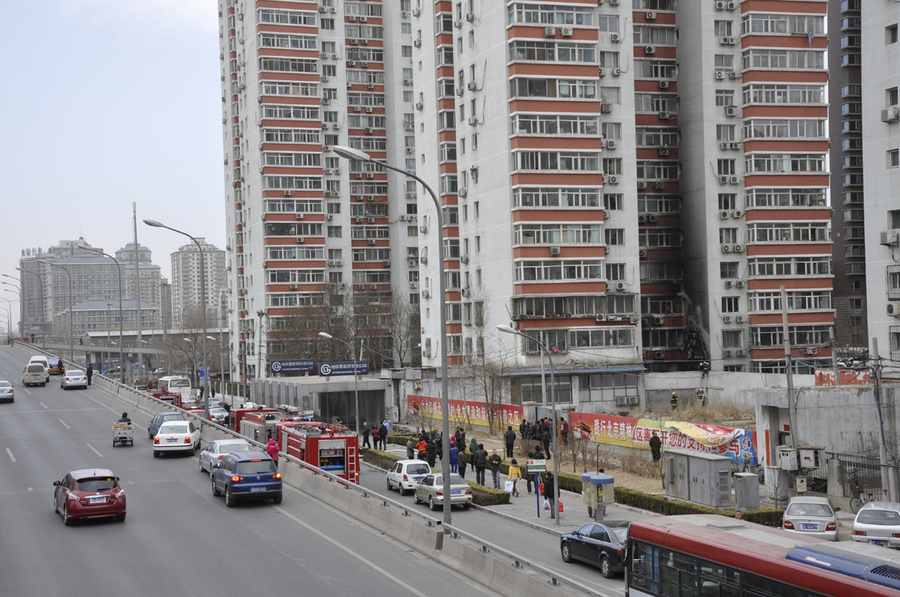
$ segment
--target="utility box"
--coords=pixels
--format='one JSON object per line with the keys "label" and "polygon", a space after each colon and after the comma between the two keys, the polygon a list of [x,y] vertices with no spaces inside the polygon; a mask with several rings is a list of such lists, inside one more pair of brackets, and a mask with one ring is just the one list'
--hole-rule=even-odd
{"label": "utility box", "polygon": [[757,510],[760,506],[759,477],[753,473],[736,473],[733,480],[734,486],[735,508],[739,511],[746,511]]}
{"label": "utility box", "polygon": [[777,446],[778,465],[783,471],[797,471],[799,467],[798,456],[797,450],[788,446]]}
{"label": "utility box", "polygon": [[732,461],[724,456],[680,449],[667,449],[663,455],[663,469],[665,473],[666,496],[714,507],[727,507],[731,505],[731,477]]}
{"label": "utility box", "polygon": [[799,468],[804,469],[818,469],[822,461],[821,457],[823,450],[819,448],[798,448],[798,454]]}

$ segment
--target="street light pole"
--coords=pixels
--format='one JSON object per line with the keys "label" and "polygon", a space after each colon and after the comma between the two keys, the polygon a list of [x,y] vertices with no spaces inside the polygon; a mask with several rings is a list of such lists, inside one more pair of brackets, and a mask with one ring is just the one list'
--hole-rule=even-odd
{"label": "street light pole", "polygon": [[[109,258],[115,263],[117,270],[119,314],[119,333],[120,381],[123,385],[126,383],[125,376],[124,341],[124,321],[123,298],[122,275],[122,269],[121,264],[118,259],[102,250],[81,244],[78,248]],[[70,309],[70,339],[71,337],[71,318],[72,314]],[[71,295],[71,276],[69,276],[70,286],[70,297]]]}
{"label": "street light pole", "polygon": [[[543,355],[546,354],[550,370],[550,400],[552,405],[551,446],[554,470],[553,505],[555,511],[550,514],[556,520],[556,525],[560,526],[559,505],[559,469],[561,454],[559,450],[557,424],[557,408],[554,369],[551,354],[545,342],[526,333],[503,324],[495,326],[500,332],[519,336],[538,345],[541,351],[541,366],[543,379]],[[546,405],[546,387],[545,384],[542,388],[542,402]]]}
{"label": "street light pole", "polygon": [[421,178],[413,173],[372,158],[369,154],[349,146],[332,146],[331,150],[339,156],[349,160],[358,160],[375,164],[387,170],[399,173],[420,183],[428,193],[436,209],[436,215],[439,256],[438,264],[440,332],[442,379],[441,385],[442,437],[442,453],[441,457],[443,494],[443,524],[451,525],[452,516],[450,498],[451,492],[449,454],[449,387],[448,378],[449,374],[445,300],[446,294],[444,272],[443,215],[441,204],[432,188]]}
{"label": "street light pole", "polygon": [[75,362],[74,351],[74,345],[73,322],[74,317],[73,304],[73,284],[71,272],[69,270],[66,266],[48,261],[39,259],[35,261],[59,268],[66,276],[68,284],[68,295],[69,327],[69,337],[70,359],[73,363]]}
{"label": "street light pole", "polygon": [[[201,365],[205,369],[206,353],[207,315],[206,266],[205,253],[202,245],[197,238],[181,230],[166,225],[156,220],[150,219],[143,219],[144,224],[153,227],[166,229],[186,237],[190,239],[197,247],[200,255],[200,273],[201,315],[203,327],[201,337]],[[208,370],[205,379],[205,383],[208,394],[209,382]]]}

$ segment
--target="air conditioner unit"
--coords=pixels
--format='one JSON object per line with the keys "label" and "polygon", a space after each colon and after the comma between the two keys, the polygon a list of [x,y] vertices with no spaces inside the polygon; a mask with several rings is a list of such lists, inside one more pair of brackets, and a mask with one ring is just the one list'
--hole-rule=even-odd
{"label": "air conditioner unit", "polygon": [[663,111],[658,113],[658,118],[661,120],[670,120],[672,116],[673,115],[669,112],[667,111]]}
{"label": "air conditioner unit", "polygon": [[470,81],[467,85],[467,89],[470,91],[477,91],[478,89],[477,85],[474,81]]}
{"label": "air conditioner unit", "polygon": [[735,70],[732,70],[728,71],[728,79],[731,80],[735,80],[738,78],[738,74]]}
{"label": "air conditioner unit", "polygon": [[655,47],[653,46],[645,46],[644,49],[645,55],[654,55],[655,53]]}
{"label": "air conditioner unit", "polygon": [[892,301],[887,303],[886,308],[888,314],[895,317],[900,317],[900,301]]}
{"label": "air conditioner unit", "polygon": [[609,150],[615,150],[617,147],[617,141],[613,139],[606,140],[605,147],[605,148]]}
{"label": "air conditioner unit", "polygon": [[423,289],[421,292],[421,297],[426,300],[430,298],[430,293],[427,289]]}
{"label": "air conditioner unit", "polygon": [[660,80],[659,82],[658,80],[658,85],[659,89],[664,90],[666,90],[670,88],[670,81],[666,80]]}
{"label": "air conditioner unit", "polygon": [[721,150],[726,150],[730,149],[730,143],[728,142],[720,142],[720,144],[719,145]]}
{"label": "air conditioner unit", "polygon": [[732,319],[730,315],[723,315],[722,318],[723,323],[731,323],[731,322]]}
{"label": "air conditioner unit", "polygon": [[744,317],[741,315],[737,315],[735,318],[735,323],[740,324],[744,323]]}
{"label": "air conditioner unit", "polygon": [[726,117],[736,117],[737,115],[737,108],[734,106],[725,106],[724,109],[724,113]]}
{"label": "air conditioner unit", "polygon": [[610,41],[613,43],[620,43],[621,39],[621,38],[620,34],[616,32],[612,32],[611,34],[610,32]]}
{"label": "air conditioner unit", "polygon": [[455,28],[460,29],[458,28],[462,28],[462,21],[461,19],[457,19],[454,23]]}
{"label": "air conditioner unit", "polygon": [[657,221],[657,217],[656,215],[651,213],[647,215],[647,219],[648,223],[654,223]]}
{"label": "air conditioner unit", "polygon": [[655,351],[654,354],[654,358],[659,359],[663,359],[665,355],[666,354],[662,351]]}
{"label": "air conditioner unit", "polygon": [[648,251],[645,249],[640,249],[639,252],[639,258],[644,259],[646,259],[648,255]]}
{"label": "air conditioner unit", "polygon": [[619,6],[620,0],[608,0],[611,7],[615,7]]}
{"label": "air conditioner unit", "polygon": [[643,214],[642,214],[638,216],[638,223],[641,224],[646,224],[647,222],[647,216]]}
{"label": "air conditioner unit", "polygon": [[305,244],[305,239],[302,237],[298,237],[297,240],[297,244]]}
{"label": "air conditioner unit", "polygon": [[810,347],[806,348],[805,353],[808,356],[814,356],[818,354],[818,349],[815,347]]}
{"label": "air conditioner unit", "polygon": [[470,116],[467,121],[470,126],[476,126],[478,125],[478,121],[477,117],[473,116]]}
{"label": "air conditioner unit", "polygon": [[741,280],[738,280],[734,282],[734,286],[737,288],[743,288],[745,284],[745,282]]}
{"label": "air conditioner unit", "polygon": [[467,12],[465,17],[466,21],[470,22],[474,22],[475,16],[473,12]]}
{"label": "air conditioner unit", "polygon": [[890,106],[889,108],[882,110],[881,117],[882,122],[887,123],[895,122],[900,120],[900,106]]}
{"label": "air conditioner unit", "polygon": [[637,185],[637,189],[640,191],[641,190],[645,190],[647,187],[647,183],[644,181],[638,181]]}
{"label": "air conditioner unit", "polygon": [[731,358],[732,354],[732,352],[733,351],[725,349],[727,350],[723,350],[722,355],[723,353],[723,358]]}
{"label": "air conditioner unit", "polygon": [[742,210],[736,209],[737,210],[732,210],[731,215],[731,217],[735,219],[739,219],[743,217],[743,212]]}
{"label": "air conditioner unit", "polygon": [[740,180],[738,176],[731,176],[728,182],[732,185],[736,185],[740,183]]}
{"label": "air conditioner unit", "polygon": [[733,0],[726,2],[726,10],[732,11],[736,10],[737,6],[737,2]]}
{"label": "air conditioner unit", "polygon": [[[419,226],[419,232],[423,234],[427,234],[428,229],[427,225],[424,224]],[[424,255],[422,258],[423,260],[421,261],[423,264],[426,263]]]}
{"label": "air conditioner unit", "polygon": [[664,147],[662,148],[658,148],[658,156],[661,157],[667,157],[671,156],[671,149],[669,148]]}
{"label": "air conditioner unit", "polygon": [[744,249],[743,245],[739,244],[735,244],[733,247],[733,252],[737,254],[743,253]]}
{"label": "air conditioner unit", "polygon": [[327,214],[326,216],[326,220],[328,221],[332,221],[333,219],[333,214]]}
{"label": "air conditioner unit", "polygon": [[734,46],[735,44],[735,38],[733,37],[729,37],[725,36],[727,37],[723,37],[719,40],[722,45],[730,46]]}
{"label": "air conditioner unit", "polygon": [[420,102],[416,102],[415,105],[416,110],[421,111],[424,109],[424,105],[423,102],[419,101]]}
{"label": "air conditioner unit", "polygon": [[727,244],[721,244],[721,252],[727,254],[731,252],[731,245]]}
{"label": "air conditioner unit", "polygon": [[419,257],[419,260],[420,264],[425,265],[427,265],[428,261],[428,260],[427,256],[423,255]]}
{"label": "air conditioner unit", "polygon": [[900,243],[900,234],[895,230],[891,230],[887,231],[882,231],[880,235],[880,244],[885,246],[894,247],[898,246]]}
{"label": "air conditioner unit", "polygon": [[616,67],[612,69],[612,75],[617,77],[621,75],[622,72],[620,67]]}
{"label": "air conditioner unit", "polygon": [[464,297],[469,297],[471,293],[471,291],[469,287],[465,287],[461,289],[461,295]]}
{"label": "air conditioner unit", "polygon": [[616,283],[616,290],[619,292],[623,292],[626,290],[626,286],[624,282],[620,281]]}
{"label": "air conditioner unit", "polygon": [[544,29],[544,33],[545,37],[552,37],[556,35],[556,28],[551,26],[546,26]]}
{"label": "air conditioner unit", "polygon": [[458,197],[463,198],[467,197],[467,188],[463,187],[459,188],[458,187],[457,195]]}
{"label": "air conditioner unit", "polygon": [[461,98],[464,94],[464,90],[462,87],[458,87],[455,91],[456,91],[456,95]]}
{"label": "air conditioner unit", "polygon": [[729,211],[727,210],[720,210],[720,219],[723,220],[727,220],[729,216]]}
{"label": "air conditioner unit", "polygon": [[618,184],[618,180],[616,175],[610,175],[605,178],[605,182],[609,184],[614,185]]}
{"label": "air conditioner unit", "polygon": [[723,185],[728,184],[728,178],[730,178],[726,175],[720,175],[719,178],[719,183]]}
{"label": "air conditioner unit", "polygon": [[464,255],[462,256],[460,256],[459,260],[461,264],[467,265],[469,262],[469,257]]}
{"label": "air conditioner unit", "polygon": [[297,220],[301,220],[305,219],[305,214],[303,213],[298,213],[294,215]]}
{"label": "air conditioner unit", "polygon": [[656,11],[647,11],[645,14],[645,19],[648,21],[652,21],[656,20],[657,15]]}
{"label": "air conditioner unit", "polygon": [[602,103],[600,108],[600,112],[604,114],[610,114],[612,110],[611,104],[607,103]]}
{"label": "air conditioner unit", "polygon": [[606,73],[604,68],[603,67],[599,67],[598,72],[598,77],[602,78],[605,77]]}
{"label": "air conditioner unit", "polygon": [[572,27],[561,27],[560,30],[560,34],[564,37],[572,37],[574,32]]}
{"label": "air conditioner unit", "polygon": [[730,143],[730,149],[735,150],[740,150],[741,148],[741,143],[736,141]]}
{"label": "air conditioner unit", "polygon": [[561,250],[559,246],[550,246],[549,248],[549,252],[551,257],[558,257],[560,256],[560,252]]}
{"label": "air conditioner unit", "polygon": [[714,72],[714,78],[717,80],[724,80],[725,76],[724,72],[718,70]]}
{"label": "air conditioner unit", "polygon": [[730,280],[725,280],[724,285],[726,289],[731,289],[733,285],[733,282]]}
{"label": "air conditioner unit", "polygon": [[417,48],[421,48],[422,44],[422,40],[418,38],[417,38],[413,41],[413,45]]}
{"label": "air conditioner unit", "polygon": [[716,0],[714,4],[715,9],[718,10],[724,10],[725,8],[725,4],[726,4],[724,0]]}
{"label": "air conditioner unit", "polygon": [[412,10],[412,14],[413,16],[418,18],[421,14],[421,9],[419,8],[413,8]]}

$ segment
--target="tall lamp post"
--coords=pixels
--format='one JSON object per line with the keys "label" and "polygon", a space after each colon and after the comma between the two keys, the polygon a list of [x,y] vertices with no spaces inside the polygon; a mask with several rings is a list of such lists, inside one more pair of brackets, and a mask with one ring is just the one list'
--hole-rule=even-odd
{"label": "tall lamp post", "polygon": [[[554,510],[551,515],[555,518],[556,526],[560,526],[560,518],[558,509],[559,499],[559,465],[561,456],[558,443],[557,420],[557,413],[555,391],[554,368],[550,351],[544,341],[508,326],[502,324],[495,327],[500,332],[519,336],[538,345],[541,351],[541,365],[543,369],[543,355],[546,354],[550,370],[550,400],[552,404],[552,436],[551,441],[554,473],[553,496],[554,494],[553,506]],[[542,386],[542,393],[546,391],[546,386]],[[546,404],[546,396],[541,400]]]}
{"label": "tall lamp post", "polygon": [[220,394],[224,399],[225,394],[224,369],[224,355],[222,339],[222,332],[219,332],[219,336],[218,338],[211,336],[206,336],[207,339],[218,343],[220,371],[220,382],[219,386]]}
{"label": "tall lamp post", "polygon": [[[330,148],[339,156],[348,160],[356,160],[376,164],[385,169],[396,172],[421,184],[429,195],[436,209],[436,215],[439,255],[438,265],[440,332],[442,379],[441,387],[442,435],[442,455],[441,459],[443,488],[443,496],[451,496],[449,454],[449,400],[448,377],[449,373],[446,322],[444,264],[443,221],[443,212],[437,196],[433,190],[424,180],[413,173],[372,158],[368,153],[351,147],[337,145]],[[451,524],[451,500],[444,498],[443,503],[443,522],[447,525]]]}
{"label": "tall lamp post", "polygon": [[[359,397],[359,389],[358,385],[359,377],[358,362],[354,362],[354,391],[355,413],[355,429],[358,436],[360,435]],[[350,351],[351,359],[357,358],[354,353],[355,349],[354,345],[350,342],[341,338],[337,338],[326,332],[320,331],[317,336],[330,340],[339,342],[348,347]],[[362,351],[362,344],[360,348],[360,354]]]}
{"label": "tall lamp post", "polygon": [[[148,226],[158,228],[162,228],[184,236],[189,239],[197,246],[200,257],[200,273],[201,315],[203,327],[201,337],[201,366],[206,369],[205,361],[206,359],[206,335],[208,327],[207,322],[207,316],[206,265],[205,252],[202,245],[197,238],[181,230],[166,225],[159,221],[151,219],[144,219],[143,223]],[[207,369],[204,382],[206,386],[207,395],[209,387],[209,377]]]}
{"label": "tall lamp post", "polygon": [[35,261],[57,268],[64,273],[67,279],[68,286],[67,299],[69,315],[69,333],[70,361],[75,362],[74,351],[74,343],[73,322],[74,318],[73,303],[73,282],[71,273],[67,267],[47,260],[38,259]]}
{"label": "tall lamp post", "polygon": [[[126,383],[125,374],[124,341],[124,320],[123,297],[122,274],[122,268],[121,264],[117,258],[100,249],[95,248],[80,244],[80,249],[106,257],[115,263],[117,271],[119,314],[119,359],[120,381],[123,385]],[[70,289],[71,287],[71,276],[69,273]],[[70,331],[70,342],[71,340],[71,329]]]}

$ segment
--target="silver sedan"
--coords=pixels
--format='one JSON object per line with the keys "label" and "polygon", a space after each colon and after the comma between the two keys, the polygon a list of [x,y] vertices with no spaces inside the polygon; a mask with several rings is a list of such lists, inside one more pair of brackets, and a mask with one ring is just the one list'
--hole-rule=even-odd
{"label": "silver sedan", "polygon": [[11,383],[7,380],[0,380],[0,402],[14,402],[14,389]]}
{"label": "silver sedan", "polygon": [[60,387],[65,390],[72,388],[76,388],[87,389],[88,384],[86,375],[84,371],[76,369],[70,369],[64,373],[60,383]]}
{"label": "silver sedan", "polygon": [[[428,474],[416,487],[414,495],[416,504],[425,502],[431,510],[436,510],[444,504],[443,477],[439,474]],[[460,505],[467,509],[470,505],[473,498],[470,486],[459,475],[451,474],[450,478],[451,488],[450,505]]]}
{"label": "silver sedan", "polygon": [[214,440],[205,444],[199,455],[199,464],[201,471],[210,473],[215,463],[221,461],[227,453],[231,453],[251,450],[251,446],[247,441],[239,439],[225,439],[221,440]]}

